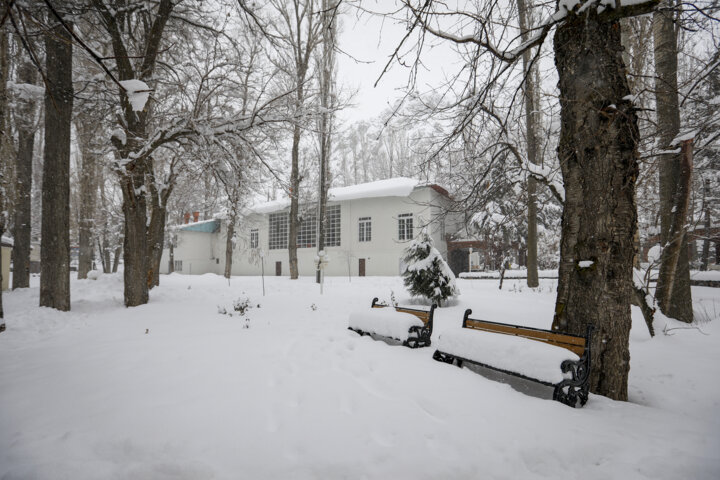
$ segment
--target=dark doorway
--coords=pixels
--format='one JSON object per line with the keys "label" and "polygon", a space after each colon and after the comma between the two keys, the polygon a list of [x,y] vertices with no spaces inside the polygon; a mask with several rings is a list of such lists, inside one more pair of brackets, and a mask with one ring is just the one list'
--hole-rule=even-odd
{"label": "dark doorway", "polygon": [[277,261],[275,264],[276,277],[277,276],[282,276],[282,263],[281,261]]}
{"label": "dark doorway", "polygon": [[366,274],[366,259],[362,258],[360,259],[359,260],[359,275],[360,277],[364,277]]}

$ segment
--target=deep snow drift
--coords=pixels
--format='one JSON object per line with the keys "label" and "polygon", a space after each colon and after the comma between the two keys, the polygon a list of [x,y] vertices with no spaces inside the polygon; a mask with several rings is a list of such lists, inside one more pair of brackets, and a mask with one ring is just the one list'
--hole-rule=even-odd
{"label": "deep snow drift", "polygon": [[[635,309],[631,343],[630,402],[615,402],[592,394],[584,409],[573,409],[556,402],[529,396],[469,371],[431,360],[434,347],[414,350],[371,340],[347,330],[348,312],[369,306],[374,295],[387,302],[392,292],[401,304],[411,304],[399,278],[327,278],[323,296],[311,279],[266,278],[267,295],[263,298],[260,278],[233,278],[230,284],[219,276],[163,276],[148,305],[127,309],[122,306],[122,275],[105,275],[96,280],[72,281],[72,313],[39,308],[37,287],[4,294],[7,331],[0,335],[0,479],[207,479],[374,479],[583,478],[720,479],[720,289],[692,287],[696,308],[707,320],[699,328],[662,331],[666,321],[655,322],[658,336],[650,340],[639,310]],[[436,310],[433,342],[444,331],[460,327],[463,310],[472,307],[473,317],[549,328],[554,304],[555,280],[542,281],[540,289],[529,290],[522,280],[506,280],[502,292],[495,281],[457,280],[462,294],[451,306]],[[233,302],[247,299],[249,308],[243,317],[233,310]]]}

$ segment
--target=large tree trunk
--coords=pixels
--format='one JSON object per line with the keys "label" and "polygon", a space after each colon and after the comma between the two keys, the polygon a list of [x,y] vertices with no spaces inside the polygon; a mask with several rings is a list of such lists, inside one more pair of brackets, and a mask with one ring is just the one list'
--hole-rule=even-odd
{"label": "large tree trunk", "polygon": [[637,153],[638,130],[637,119],[632,104],[626,97],[630,93],[624,70],[619,25],[617,21],[602,21],[594,9],[590,9],[582,15],[570,14],[558,28],[554,38],[555,62],[558,71],[561,109],[561,130],[558,152],[566,194],[562,220],[561,254],[558,290],[553,329],[573,334],[584,334],[588,323],[593,325],[590,391],[620,400],[626,400],[629,368],[629,335],[631,324],[632,275],[634,250],[633,240],[637,225],[635,198],[635,183],[638,172]]}
{"label": "large tree trunk", "polygon": [[[683,161],[682,154],[664,154],[659,157],[660,199],[661,241],[663,252],[656,290],[656,298],[663,313],[668,316],[686,322],[691,322],[693,318],[689,271],[689,261],[688,250],[685,246],[685,223],[687,219],[687,209],[682,217],[681,207],[689,201],[690,190],[682,187],[690,182],[690,178],[685,177],[692,174]],[[661,148],[667,149],[680,132],[680,119],[677,80],[677,36],[673,19],[673,9],[654,12],[653,23],[653,32],[656,78],[655,92],[659,142]],[[677,248],[667,248],[674,244]]]}
{"label": "large tree trunk", "polygon": [[[120,180],[123,202],[122,208],[124,217],[125,225],[123,244],[124,274],[124,300],[127,307],[142,305],[147,303],[149,299],[149,266],[147,226],[147,203],[144,193],[138,191],[139,186],[144,186],[144,169],[137,162],[133,171],[121,175]],[[117,263],[118,255],[116,254],[114,263]],[[114,264],[113,272],[117,271]]]}
{"label": "large tree trunk", "polygon": [[[538,157],[537,115],[538,105],[536,89],[537,83],[537,66],[531,66],[531,50],[526,50],[523,54],[522,58],[525,75],[524,91],[527,152],[528,163],[535,164],[540,163]],[[534,177],[528,175],[527,188],[527,200],[528,204],[527,221],[527,235],[526,239],[527,247],[527,283],[528,287],[534,288],[539,286],[537,259],[537,202],[536,197],[537,185]],[[524,0],[517,0],[522,42],[527,42],[531,33],[529,29],[530,25],[528,19],[529,9]]]}
{"label": "large tree trunk", "polygon": [[[17,100],[16,115],[16,124],[18,135],[18,148],[15,166],[16,176],[16,193],[13,235],[15,242],[12,254],[13,266],[12,288],[28,288],[30,279],[30,263],[32,220],[32,170],[35,136],[35,124],[36,102],[34,97],[22,97]],[[37,79],[37,70],[28,57],[17,68],[17,77],[20,84],[34,85]]]}
{"label": "large tree trunk", "polygon": [[69,202],[70,194],[69,176],[70,170],[70,151],[73,98],[72,69],[72,40],[70,34],[60,25],[56,25],[45,33],[46,62],[45,129],[42,200],[40,305],[54,308],[64,311],[70,310],[70,240],[69,236],[70,214]]}
{"label": "large tree trunk", "polygon": [[98,147],[97,142],[98,134],[96,120],[86,113],[78,116],[75,122],[82,163],[80,169],[80,194],[78,228],[78,244],[79,248],[78,265],[78,279],[86,279],[89,271],[93,268],[94,250],[94,240],[95,210],[97,194],[97,153]]}
{"label": "large tree trunk", "polygon": [[[2,144],[7,134],[5,121],[7,112],[8,101],[7,92],[7,85],[10,68],[9,67],[10,61],[8,36],[6,30],[0,26],[0,152],[2,149]],[[4,312],[2,297],[2,256],[0,251],[0,332],[5,331]],[[4,169],[0,168],[0,212],[5,211],[5,180],[3,170]],[[5,230],[5,216],[0,214],[0,240]],[[0,14],[4,15],[10,5],[8,4],[0,8]]]}

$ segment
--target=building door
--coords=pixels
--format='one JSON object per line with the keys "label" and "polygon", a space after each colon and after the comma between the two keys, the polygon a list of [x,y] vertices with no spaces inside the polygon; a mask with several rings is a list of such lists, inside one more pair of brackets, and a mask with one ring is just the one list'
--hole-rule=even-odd
{"label": "building door", "polygon": [[276,276],[282,276],[282,263],[281,261],[277,261],[275,265]]}
{"label": "building door", "polygon": [[360,277],[364,277],[366,274],[366,259],[362,258],[360,258],[359,261],[359,275]]}

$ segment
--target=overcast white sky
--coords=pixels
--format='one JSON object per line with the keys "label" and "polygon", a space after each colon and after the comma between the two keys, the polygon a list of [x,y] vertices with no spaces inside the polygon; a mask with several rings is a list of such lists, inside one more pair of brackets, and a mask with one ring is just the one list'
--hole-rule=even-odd
{"label": "overcast white sky", "polygon": [[[388,60],[406,32],[404,27],[391,19],[360,12],[352,7],[345,9],[341,17],[341,28],[338,47],[346,54],[338,54],[338,87],[347,92],[358,90],[352,102],[354,106],[346,109],[338,115],[342,121],[353,121],[368,119],[379,115],[396,99],[401,97],[408,81],[409,70],[395,62],[389,72],[385,74],[377,87],[373,87]],[[418,89],[422,92],[429,88],[428,84],[435,84],[441,81],[446,71],[453,71],[457,57],[447,44],[424,51],[423,60],[427,68],[422,71]],[[390,7],[394,2],[365,0],[362,6],[377,11]]]}

